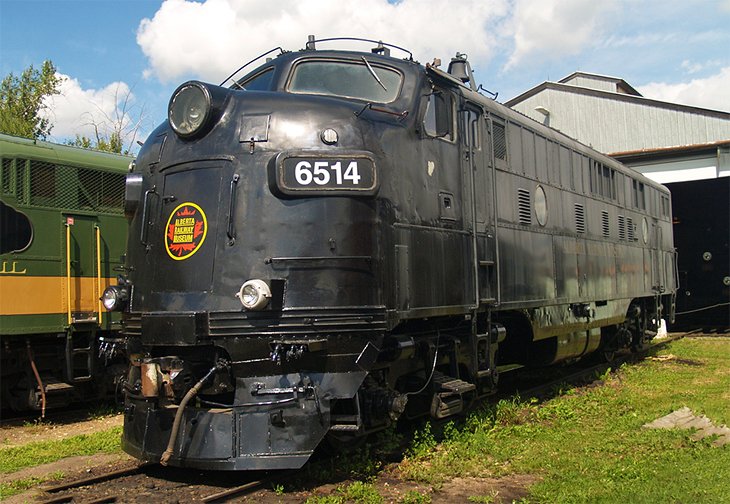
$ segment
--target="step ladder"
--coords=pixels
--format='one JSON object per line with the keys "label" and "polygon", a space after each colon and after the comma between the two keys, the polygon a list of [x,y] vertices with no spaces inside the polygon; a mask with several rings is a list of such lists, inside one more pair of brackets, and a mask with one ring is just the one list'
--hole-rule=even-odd
{"label": "step ladder", "polygon": [[66,362],[65,377],[67,382],[71,384],[91,381],[92,379],[95,351],[95,331],[72,331],[67,332],[66,339]]}

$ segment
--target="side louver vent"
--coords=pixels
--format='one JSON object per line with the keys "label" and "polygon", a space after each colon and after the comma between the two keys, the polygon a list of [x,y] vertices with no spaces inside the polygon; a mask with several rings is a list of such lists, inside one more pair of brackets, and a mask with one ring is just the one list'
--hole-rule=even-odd
{"label": "side louver vent", "polygon": [[585,213],[584,205],[576,203],[574,206],[575,214],[575,220],[576,232],[583,234],[586,232]]}
{"label": "side louver vent", "polygon": [[528,190],[519,188],[517,191],[518,213],[519,224],[529,225],[533,224],[532,223],[531,201],[530,194]]}
{"label": "side louver vent", "polygon": [[601,213],[602,215],[602,233],[604,237],[609,237],[610,235],[610,229],[609,216],[608,211],[603,210]]}
{"label": "side louver vent", "polygon": [[627,230],[628,240],[631,241],[636,241],[635,230],[635,226],[634,226],[632,218],[628,217],[630,218],[627,218]]}
{"label": "side louver vent", "polygon": [[619,239],[622,240],[626,240],[627,238],[626,224],[626,220],[625,216],[619,214],[618,219],[618,227]]}

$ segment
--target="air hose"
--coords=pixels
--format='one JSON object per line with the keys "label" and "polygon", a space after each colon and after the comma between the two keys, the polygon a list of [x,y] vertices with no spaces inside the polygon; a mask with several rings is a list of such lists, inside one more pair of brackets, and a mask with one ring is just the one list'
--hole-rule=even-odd
{"label": "air hose", "polygon": [[216,372],[225,368],[224,362],[219,362],[208,371],[206,375],[197,382],[184,396],[179,405],[176,413],[171,431],[170,438],[166,449],[163,453],[160,460],[160,464],[164,466],[168,464],[169,460],[173,454],[175,442],[178,435],[183,413],[187,403],[195,397],[198,393],[214,375]]}

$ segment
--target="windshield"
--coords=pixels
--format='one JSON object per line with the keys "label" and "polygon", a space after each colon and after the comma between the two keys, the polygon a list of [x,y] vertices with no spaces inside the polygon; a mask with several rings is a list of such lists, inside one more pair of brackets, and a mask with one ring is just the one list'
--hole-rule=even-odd
{"label": "windshield", "polygon": [[273,66],[244,81],[236,82],[230,87],[252,91],[268,91],[270,90],[274,72],[273,71]]}
{"label": "windshield", "polygon": [[387,103],[397,99],[403,78],[400,73],[392,69],[378,66],[369,62],[363,57],[363,62],[351,61],[320,61],[314,60],[300,62],[294,69],[289,85],[289,91],[297,93],[311,93],[359,99],[371,102]]}

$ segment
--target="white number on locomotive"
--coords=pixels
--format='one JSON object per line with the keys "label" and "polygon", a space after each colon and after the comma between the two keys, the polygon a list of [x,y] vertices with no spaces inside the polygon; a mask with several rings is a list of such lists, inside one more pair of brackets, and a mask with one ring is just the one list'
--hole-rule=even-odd
{"label": "white number on locomotive", "polygon": [[298,184],[306,186],[313,183],[322,186],[329,184],[334,176],[334,183],[339,186],[348,184],[355,185],[359,184],[361,177],[359,173],[357,161],[350,161],[343,173],[342,162],[338,161],[330,165],[329,161],[317,161],[313,163],[306,161],[300,161],[295,167],[295,177]]}

